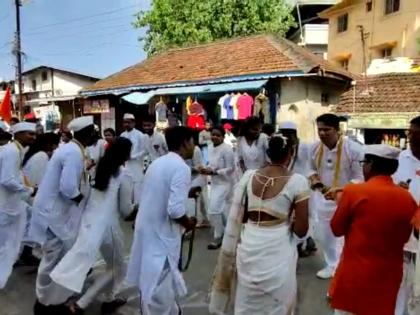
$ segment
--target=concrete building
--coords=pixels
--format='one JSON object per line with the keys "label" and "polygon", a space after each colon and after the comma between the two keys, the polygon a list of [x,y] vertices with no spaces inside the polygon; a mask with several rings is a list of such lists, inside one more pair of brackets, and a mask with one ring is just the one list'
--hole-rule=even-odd
{"label": "concrete building", "polygon": [[[143,113],[154,113],[156,104],[161,100],[166,102],[167,107],[174,110],[185,122],[186,112],[186,100],[188,95],[202,104],[209,119],[217,123],[225,123],[220,115],[220,98],[226,94],[237,93],[246,93],[254,98],[261,93],[267,96],[270,116],[269,120],[274,126],[283,120],[293,119],[299,126],[299,135],[303,141],[310,142],[317,138],[315,120],[318,115],[330,111],[333,105],[337,105],[340,94],[349,88],[352,77],[348,72],[335,68],[318,56],[288,40],[267,35],[258,35],[227,40],[186,48],[170,50],[153,56],[147,60],[108,77],[83,90],[82,95],[98,101],[109,100],[110,106],[115,107],[116,129],[120,129],[123,112],[134,112],[140,123]],[[241,121],[230,121],[235,126],[240,126]]]}
{"label": "concrete building", "polygon": [[[52,119],[60,121],[64,125],[74,117],[82,115],[82,106],[81,101],[78,96],[80,90],[94,84],[99,78],[94,77],[62,69],[46,66],[39,66],[22,73],[23,85],[23,90],[24,108],[25,112],[34,112],[42,120],[44,125],[47,124],[46,120],[46,116],[55,117]],[[19,89],[17,82],[15,82],[16,97],[18,97]]]}
{"label": "concrete building", "polygon": [[288,0],[288,2],[293,8],[292,13],[297,23],[297,27],[291,29],[288,33],[287,38],[296,43],[308,49],[315,54],[320,56],[325,59],[327,59],[328,44],[328,31],[329,27],[327,19],[320,18],[318,14],[323,11],[336,4],[339,0]]}
{"label": "concrete building", "polygon": [[[355,73],[366,73],[369,67],[372,71],[367,74],[381,73],[378,66],[381,62],[385,66],[399,58],[408,58],[411,66],[415,67],[420,58],[420,1],[416,0],[342,0],[341,2],[319,14],[321,18],[329,19],[329,35],[328,60],[337,66]],[[371,63],[375,66],[370,67]]]}

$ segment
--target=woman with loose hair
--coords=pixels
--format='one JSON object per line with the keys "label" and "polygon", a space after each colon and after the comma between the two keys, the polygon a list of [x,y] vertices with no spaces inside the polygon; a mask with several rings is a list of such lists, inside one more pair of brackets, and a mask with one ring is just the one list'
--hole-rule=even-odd
{"label": "woman with loose hair", "polygon": [[287,169],[293,154],[291,142],[279,135],[274,135],[270,140],[267,152],[271,163],[256,170],[246,172],[236,187],[225,233],[212,285],[210,308],[210,312],[218,314],[227,313],[234,300],[234,315],[252,315],[256,314],[289,315],[293,314],[296,302],[297,288],[296,270],[298,254],[296,248],[299,239],[306,235],[308,228],[308,202],[310,191],[307,179],[299,174],[293,174]]}
{"label": "woman with loose hair", "polygon": [[76,302],[72,307],[74,314],[78,314],[92,302],[92,298],[109,283],[112,282],[111,302],[103,303],[103,309],[115,308],[125,303],[124,299],[117,297],[121,290],[126,271],[123,249],[124,248],[123,235],[119,221],[120,215],[125,219],[131,216],[136,207],[132,202],[132,180],[123,167],[124,163],[129,159],[132,144],[128,139],[120,137],[114,140],[98,163],[95,178],[92,182],[90,194],[83,212],[78,238],[73,246],[53,271],[51,277],[57,283],[72,291],[80,293],[90,269],[94,266],[99,252],[105,260],[108,271],[96,279],[85,295]]}

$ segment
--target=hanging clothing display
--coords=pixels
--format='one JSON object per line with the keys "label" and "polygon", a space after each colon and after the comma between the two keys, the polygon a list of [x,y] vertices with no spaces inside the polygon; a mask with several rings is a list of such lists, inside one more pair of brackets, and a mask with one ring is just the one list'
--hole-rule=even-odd
{"label": "hanging clothing display", "polygon": [[269,125],[270,121],[270,106],[268,97],[262,93],[260,93],[255,97],[253,115],[260,118],[260,114],[262,114],[264,118],[264,123]]}
{"label": "hanging clothing display", "polygon": [[252,107],[254,103],[253,99],[249,94],[245,93],[243,95],[238,98],[236,106],[238,110],[238,119],[246,119],[252,115]]}
{"label": "hanging clothing display", "polygon": [[194,101],[194,102],[190,104],[188,103],[192,100],[191,97],[188,97],[187,100],[188,118],[187,116],[187,126],[191,128],[198,129],[203,129],[205,124],[205,113],[202,103],[201,105],[198,101]]}
{"label": "hanging clothing display", "polygon": [[232,95],[230,103],[231,108],[232,106],[233,113],[233,117],[229,119],[233,119],[237,120],[238,118],[238,111],[237,104],[238,100],[241,95],[242,94],[238,93],[233,95]]}
{"label": "hanging clothing display", "polygon": [[220,107],[220,118],[223,119],[228,119],[227,116],[227,111],[226,104],[228,105],[230,101],[230,95],[228,94],[226,94],[220,98],[218,102],[218,106]]}
{"label": "hanging clothing display", "polygon": [[167,113],[168,109],[166,104],[161,100],[155,105],[156,118],[157,122],[167,122]]}
{"label": "hanging clothing display", "polygon": [[186,102],[186,110],[188,115],[190,115],[191,105],[192,107],[193,102],[191,97],[189,96],[188,95]]}

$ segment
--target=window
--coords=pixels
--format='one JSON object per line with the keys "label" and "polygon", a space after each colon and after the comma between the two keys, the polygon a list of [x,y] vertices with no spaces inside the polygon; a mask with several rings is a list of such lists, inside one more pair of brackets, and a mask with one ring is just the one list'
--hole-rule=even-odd
{"label": "window", "polygon": [[366,11],[368,12],[372,11],[373,1],[374,0],[366,0]]}
{"label": "window", "polygon": [[381,55],[383,59],[389,58],[392,57],[392,50],[394,49],[390,48],[386,48],[381,50]]}
{"label": "window", "polygon": [[31,85],[32,83],[32,90],[35,91],[36,91],[36,80],[32,80]]}
{"label": "window", "polygon": [[386,15],[389,14],[399,11],[400,7],[400,0],[385,0],[385,13]]}
{"label": "window", "polygon": [[339,17],[338,18],[338,33],[344,32],[347,31],[348,25],[348,15],[347,13]]}
{"label": "window", "polygon": [[341,61],[340,62],[341,69],[342,68],[346,70],[348,70],[349,63],[349,59],[345,59]]}
{"label": "window", "polygon": [[43,71],[42,74],[42,81],[44,82],[48,80],[48,75],[47,71]]}

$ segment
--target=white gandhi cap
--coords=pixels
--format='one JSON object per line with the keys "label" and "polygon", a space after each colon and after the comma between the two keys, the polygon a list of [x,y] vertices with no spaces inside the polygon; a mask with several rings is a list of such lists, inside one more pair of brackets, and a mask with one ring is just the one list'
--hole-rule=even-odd
{"label": "white gandhi cap", "polygon": [[35,123],[23,122],[19,122],[11,127],[11,131],[14,135],[15,134],[19,132],[35,132],[36,130],[36,125]]}
{"label": "white gandhi cap", "polygon": [[399,155],[401,151],[401,150],[391,146],[383,144],[377,144],[375,145],[367,145],[365,148],[365,154],[368,155],[372,155],[383,158],[388,159],[394,160],[398,160]]}
{"label": "white gandhi cap", "polygon": [[135,116],[133,114],[129,113],[125,113],[123,117],[123,119],[130,119],[135,120]]}
{"label": "white gandhi cap", "polygon": [[83,116],[74,119],[67,125],[68,129],[74,132],[77,132],[91,125],[95,125],[94,124],[93,116]]}
{"label": "white gandhi cap", "polygon": [[285,122],[280,122],[279,127],[279,129],[286,129],[297,130],[297,124],[291,121],[283,121]]}

